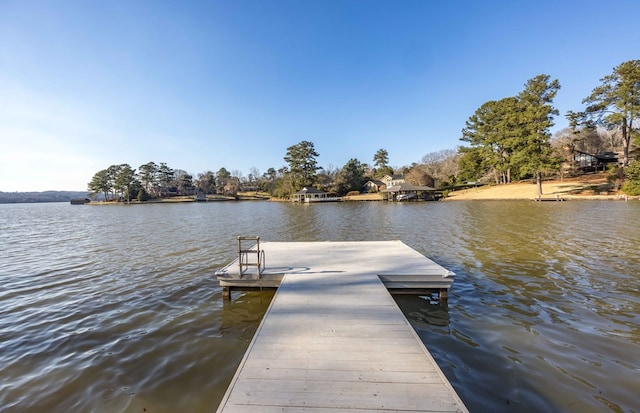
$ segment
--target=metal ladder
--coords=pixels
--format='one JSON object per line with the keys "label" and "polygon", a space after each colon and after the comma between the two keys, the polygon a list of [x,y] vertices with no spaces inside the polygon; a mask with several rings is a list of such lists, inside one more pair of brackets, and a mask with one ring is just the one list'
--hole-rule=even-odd
{"label": "metal ladder", "polygon": [[[249,267],[256,267],[256,273],[250,275],[255,275],[255,279],[259,279],[261,274],[265,267],[265,263],[264,250],[260,250],[260,236],[238,236],[238,251],[239,257],[238,261],[239,265],[239,274],[241,279]],[[248,247],[247,243],[252,243]]]}

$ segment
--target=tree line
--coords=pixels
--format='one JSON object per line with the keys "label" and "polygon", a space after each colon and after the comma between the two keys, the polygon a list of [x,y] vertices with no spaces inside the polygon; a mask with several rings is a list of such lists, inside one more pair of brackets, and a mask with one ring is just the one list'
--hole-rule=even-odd
{"label": "tree line", "polygon": [[313,186],[338,195],[344,195],[352,191],[361,191],[366,181],[379,179],[385,175],[402,174],[409,183],[443,188],[468,182],[493,182],[497,184],[507,184],[515,180],[534,178],[541,196],[543,176],[562,172],[561,166],[576,150],[595,154],[606,150],[623,152],[622,168],[614,173],[627,177],[626,191],[630,194],[640,193],[640,161],[630,159],[630,151],[638,137],[638,123],[640,119],[640,60],[630,60],[614,68],[582,102],[587,105],[584,111],[569,111],[566,116],[571,126],[552,137],[550,131],[559,112],[553,105],[553,101],[561,87],[559,81],[545,74],[541,74],[527,81],[518,95],[484,102],[466,122],[459,139],[467,145],[424,155],[421,162],[395,169],[389,165],[389,155],[387,149],[380,149],[374,154],[371,165],[353,158],[340,168],[318,166],[316,160],[319,155],[311,141],[305,140],[288,148],[283,159],[288,164],[278,169],[270,168],[263,175],[254,167],[246,178],[238,171],[229,171],[223,167],[216,172],[206,171],[194,177],[182,170],[169,168],[166,164],[150,162],[139,167],[137,171],[126,164],[111,166],[95,174],[88,186],[93,193],[102,193],[106,199],[125,199],[189,195],[198,192],[233,195],[242,190],[260,190],[276,197],[286,198],[306,186]]}
{"label": "tree line", "polygon": [[288,164],[278,169],[270,168],[262,175],[257,168],[251,168],[249,175],[245,177],[239,170],[230,171],[223,167],[216,172],[206,171],[198,174],[195,178],[184,170],[171,168],[165,163],[148,162],[135,169],[127,164],[112,165],[95,173],[88,185],[88,189],[94,196],[99,195],[106,200],[121,200],[128,201],[135,199],[142,201],[150,199],[189,195],[199,192],[206,194],[215,194],[234,196],[243,191],[258,191],[265,192],[275,197],[286,198],[306,186],[316,186],[340,196],[352,191],[360,191],[367,180],[394,174],[394,169],[388,165],[389,159],[386,149],[379,149],[373,157],[373,167],[354,159],[349,160],[345,166],[339,169],[331,166],[324,168],[318,167],[316,159],[319,155],[311,141],[304,140],[288,148],[284,159]]}
{"label": "tree line", "polygon": [[152,161],[142,165],[136,170],[128,164],[112,165],[95,173],[88,185],[88,189],[93,195],[101,194],[105,200],[127,200],[136,199],[143,201],[153,198],[163,198],[181,195],[192,195],[200,189],[206,193],[223,193],[227,180],[232,178],[231,173],[224,168],[220,168],[217,173],[207,171],[198,175],[195,180],[192,175],[181,169],[173,169],[163,162],[157,163]]}

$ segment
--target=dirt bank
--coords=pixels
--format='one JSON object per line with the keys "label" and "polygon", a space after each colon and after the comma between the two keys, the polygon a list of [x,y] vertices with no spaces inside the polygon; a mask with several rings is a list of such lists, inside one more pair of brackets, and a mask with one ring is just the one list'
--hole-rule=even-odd
{"label": "dirt bank", "polygon": [[[605,175],[601,173],[566,179],[544,181],[542,186],[543,194],[542,199],[562,199],[566,200],[575,199],[616,200],[625,199],[624,194],[618,191],[612,191]],[[445,200],[449,201],[456,200],[504,200],[523,199],[534,200],[537,195],[537,188],[535,182],[520,182],[504,185],[492,185],[451,192]]]}

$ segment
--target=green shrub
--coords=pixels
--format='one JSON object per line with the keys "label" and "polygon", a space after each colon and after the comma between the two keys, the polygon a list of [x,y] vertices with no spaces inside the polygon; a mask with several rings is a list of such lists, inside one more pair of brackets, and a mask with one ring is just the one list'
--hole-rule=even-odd
{"label": "green shrub", "polygon": [[138,192],[137,196],[137,200],[140,202],[143,202],[148,200],[149,199],[148,195],[144,189],[140,189]]}
{"label": "green shrub", "polygon": [[640,181],[640,160],[635,160],[630,163],[629,164],[625,171],[625,175],[628,180],[635,181]]}
{"label": "green shrub", "polygon": [[635,160],[628,165],[624,172],[625,173],[626,181],[622,188],[625,194],[633,196],[640,195],[640,160]]}
{"label": "green shrub", "polygon": [[640,195],[640,181],[627,181],[622,187],[623,192],[627,195],[631,196],[635,196]]}

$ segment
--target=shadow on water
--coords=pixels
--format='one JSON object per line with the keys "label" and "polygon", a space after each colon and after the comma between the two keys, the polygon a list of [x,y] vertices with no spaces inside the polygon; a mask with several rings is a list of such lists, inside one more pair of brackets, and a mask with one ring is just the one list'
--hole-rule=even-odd
{"label": "shadow on water", "polygon": [[392,295],[395,301],[407,318],[415,328],[421,326],[428,325],[441,327],[445,327],[449,325],[449,311],[448,304],[438,302],[437,295],[432,296],[428,295],[424,296],[408,295]]}

